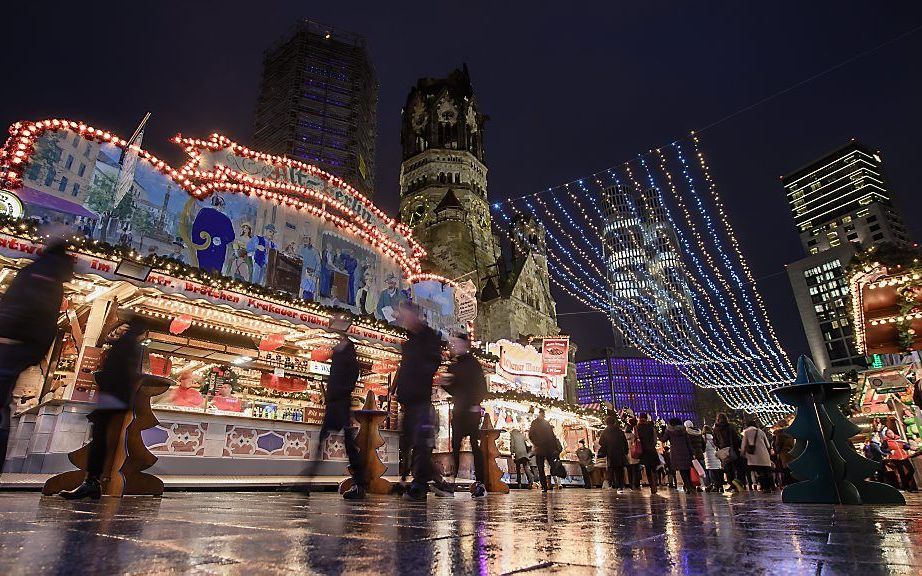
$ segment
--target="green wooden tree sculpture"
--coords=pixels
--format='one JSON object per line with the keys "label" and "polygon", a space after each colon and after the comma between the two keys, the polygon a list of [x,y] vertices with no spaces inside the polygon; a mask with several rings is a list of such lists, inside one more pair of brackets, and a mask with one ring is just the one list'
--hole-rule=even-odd
{"label": "green wooden tree sculpture", "polygon": [[840,407],[848,402],[851,392],[848,384],[825,381],[809,358],[801,356],[798,361],[798,373],[794,384],[777,389],[773,392],[783,402],[796,408],[796,417],[786,431],[797,440],[791,452],[794,459],[790,465],[792,474],[799,481],[786,487],[782,493],[783,502],[852,504],[873,503],[905,504],[905,500],[897,490],[885,484],[866,480],[878,469],[879,464],[865,458],[855,451],[849,439],[861,430],[846,418]]}

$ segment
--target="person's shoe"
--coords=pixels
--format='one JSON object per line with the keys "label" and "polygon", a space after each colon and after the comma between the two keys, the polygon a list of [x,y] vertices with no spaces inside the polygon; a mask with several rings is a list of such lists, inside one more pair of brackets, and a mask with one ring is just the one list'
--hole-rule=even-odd
{"label": "person's shoe", "polygon": [[88,478],[80,485],[72,490],[67,490],[59,492],[59,496],[68,500],[77,500],[86,498],[90,498],[96,500],[100,499],[101,495],[101,487],[97,479]]}
{"label": "person's shoe", "polygon": [[737,492],[742,492],[745,488],[743,484],[739,480],[735,479],[732,482],[733,487],[735,488]]}
{"label": "person's shoe", "polygon": [[350,489],[343,493],[342,496],[345,500],[361,500],[366,498],[366,491],[364,487],[356,485],[353,485]]}
{"label": "person's shoe", "polygon": [[451,498],[455,495],[452,487],[445,482],[434,482],[432,485],[432,490],[437,497],[447,498]]}
{"label": "person's shoe", "polygon": [[406,491],[403,495],[403,498],[410,500],[418,501],[422,501],[426,500],[428,489],[424,486],[411,485]]}
{"label": "person's shoe", "polygon": [[484,485],[480,482],[475,482],[471,488],[471,494],[472,498],[481,498],[486,496],[486,490]]}
{"label": "person's shoe", "polygon": [[621,488],[618,488],[617,490],[617,494],[623,494],[624,492],[625,491]]}

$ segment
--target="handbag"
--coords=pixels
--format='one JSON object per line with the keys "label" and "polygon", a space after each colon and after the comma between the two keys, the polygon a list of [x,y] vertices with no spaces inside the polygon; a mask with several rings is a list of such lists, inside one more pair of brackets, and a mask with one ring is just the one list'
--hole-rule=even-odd
{"label": "handbag", "polygon": [[730,463],[737,459],[735,455],[729,446],[716,450],[715,454],[720,461],[725,465]]}
{"label": "handbag", "polygon": [[643,448],[641,443],[639,439],[635,437],[631,444],[630,451],[630,456],[635,459],[640,459],[643,455]]}
{"label": "handbag", "polygon": [[[694,466],[690,470],[690,474],[691,482],[692,486],[701,486],[701,476]],[[697,463],[697,461],[693,461],[693,463]]]}
{"label": "handbag", "polygon": [[560,460],[555,460],[551,467],[551,471],[552,475],[556,476],[561,479],[567,478],[568,474],[563,464]]}
{"label": "handbag", "polygon": [[692,462],[693,470],[702,478],[706,476],[705,470],[701,463],[697,459],[693,459]]}

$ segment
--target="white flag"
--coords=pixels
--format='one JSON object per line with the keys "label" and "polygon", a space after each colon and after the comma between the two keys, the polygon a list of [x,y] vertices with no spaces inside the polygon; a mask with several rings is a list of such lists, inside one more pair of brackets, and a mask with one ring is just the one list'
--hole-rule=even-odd
{"label": "white flag", "polygon": [[150,116],[149,111],[143,119],[130,140],[129,140],[120,160],[120,170],[116,184],[114,200],[112,208],[115,209],[124,197],[130,190],[134,182],[134,176],[139,154],[139,149],[143,138],[144,128]]}

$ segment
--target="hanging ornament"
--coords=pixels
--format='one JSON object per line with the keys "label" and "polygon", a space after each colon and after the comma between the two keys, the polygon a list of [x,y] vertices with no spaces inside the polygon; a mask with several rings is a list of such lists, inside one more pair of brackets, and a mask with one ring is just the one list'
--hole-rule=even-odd
{"label": "hanging ornament", "polygon": [[278,349],[284,344],[285,340],[284,334],[279,333],[275,333],[269,335],[261,340],[259,344],[259,350],[264,351],[272,351]]}
{"label": "hanging ornament", "polygon": [[310,354],[310,359],[319,362],[326,362],[331,359],[333,350],[329,347],[319,347],[312,350]]}
{"label": "hanging ornament", "polygon": [[172,320],[169,327],[169,331],[171,334],[178,335],[186,331],[193,323],[193,317],[188,314],[181,314]]}

